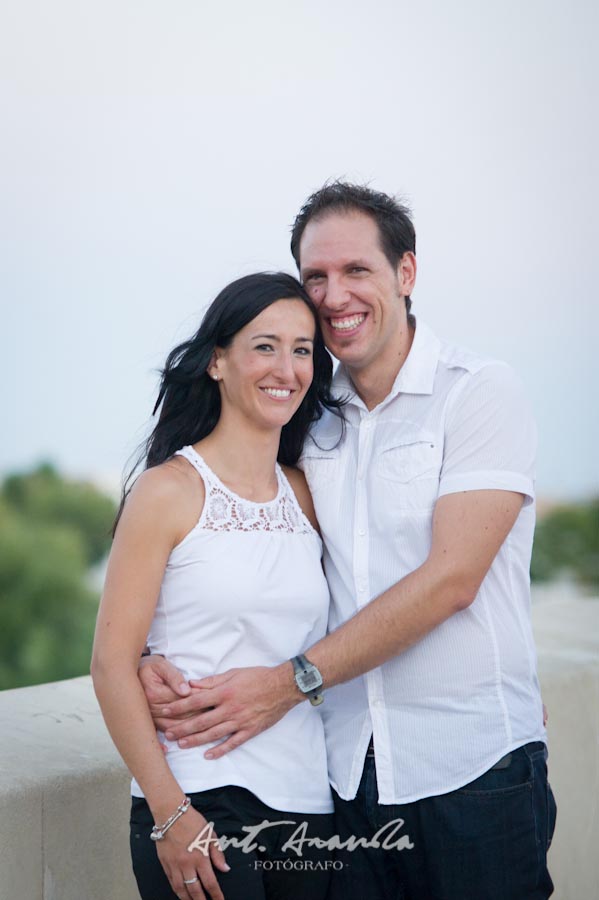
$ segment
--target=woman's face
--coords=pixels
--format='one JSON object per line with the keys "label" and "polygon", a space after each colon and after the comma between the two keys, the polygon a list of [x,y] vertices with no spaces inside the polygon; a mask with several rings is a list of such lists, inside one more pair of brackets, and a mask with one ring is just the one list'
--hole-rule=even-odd
{"label": "woman's face", "polygon": [[211,376],[218,375],[221,394],[222,415],[234,415],[265,428],[280,428],[290,420],[300,405],[312,381],[315,327],[314,318],[306,304],[300,300],[292,298],[275,301],[235,335],[231,344],[225,349],[216,348],[214,360],[208,370]]}

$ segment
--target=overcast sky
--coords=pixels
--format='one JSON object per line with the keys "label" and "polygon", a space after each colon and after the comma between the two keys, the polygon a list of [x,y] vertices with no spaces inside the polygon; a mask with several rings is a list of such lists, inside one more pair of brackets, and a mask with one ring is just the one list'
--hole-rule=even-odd
{"label": "overcast sky", "polygon": [[0,272],[4,323],[0,340],[0,374],[4,397],[0,472],[51,459],[69,473],[113,479],[144,432],[160,367],[169,349],[196,327],[202,310],[227,281],[258,268],[294,270],[288,249],[289,227],[302,200],[327,178],[344,176],[405,197],[413,208],[418,238],[419,278],[413,297],[415,309],[440,335],[512,363],[523,377],[535,407],[540,428],[539,493],[547,497],[583,496],[599,491],[597,400],[598,125],[597,2],[536,0],[381,2],[221,2],[137,0],[20,0],[4,7],[0,22]]}

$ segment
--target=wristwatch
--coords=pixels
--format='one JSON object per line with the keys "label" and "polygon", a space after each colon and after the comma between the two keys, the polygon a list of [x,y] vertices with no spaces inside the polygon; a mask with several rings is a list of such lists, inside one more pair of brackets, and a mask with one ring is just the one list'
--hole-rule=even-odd
{"label": "wristwatch", "polygon": [[306,695],[312,705],[315,706],[322,704],[324,697],[322,692],[318,693],[318,689],[323,685],[323,680],[320,672],[317,667],[310,662],[302,653],[291,660],[294,670],[294,675],[296,683],[300,691]]}

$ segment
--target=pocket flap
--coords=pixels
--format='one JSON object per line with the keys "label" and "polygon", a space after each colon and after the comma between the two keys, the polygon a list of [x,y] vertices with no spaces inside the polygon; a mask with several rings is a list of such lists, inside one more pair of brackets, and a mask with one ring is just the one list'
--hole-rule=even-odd
{"label": "pocket flap", "polygon": [[403,427],[396,427],[395,433],[383,433],[378,444],[377,472],[383,477],[400,482],[408,482],[425,475],[432,477],[439,474],[441,462],[441,454],[436,441],[436,436],[431,432],[417,427],[409,428]]}

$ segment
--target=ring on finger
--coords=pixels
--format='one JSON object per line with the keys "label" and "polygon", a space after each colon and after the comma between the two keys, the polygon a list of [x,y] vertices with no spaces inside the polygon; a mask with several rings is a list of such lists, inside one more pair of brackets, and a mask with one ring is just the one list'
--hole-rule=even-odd
{"label": "ring on finger", "polygon": [[189,885],[194,884],[199,880],[197,876],[196,876],[191,879],[184,879],[183,882],[185,885]]}

